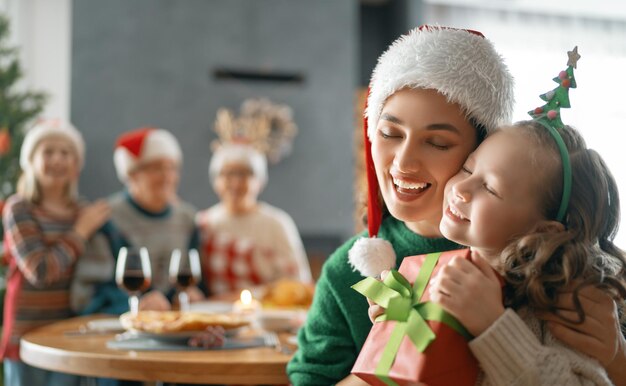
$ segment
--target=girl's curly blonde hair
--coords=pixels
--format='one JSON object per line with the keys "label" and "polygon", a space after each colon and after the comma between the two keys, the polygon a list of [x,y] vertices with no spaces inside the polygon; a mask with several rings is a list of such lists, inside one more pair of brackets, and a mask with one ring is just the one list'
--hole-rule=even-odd
{"label": "girl's curly blonde hair", "polygon": [[[526,306],[539,311],[555,311],[559,293],[570,288],[574,290],[574,302],[578,315],[578,320],[566,320],[582,323],[585,317],[578,295],[579,290],[588,285],[598,286],[615,298],[626,299],[626,254],[613,243],[618,230],[620,213],[619,195],[615,180],[604,161],[596,151],[588,149],[582,136],[573,128],[566,126],[558,130],[568,148],[572,172],[571,196],[562,231],[538,229],[512,242],[502,253],[507,284],[506,293],[507,305],[516,308]],[[543,172],[537,178],[544,178],[545,183],[544,198],[544,215],[549,219],[555,219],[559,207],[563,188],[561,161],[556,143],[544,126],[534,121],[521,121],[506,129],[525,130],[536,143],[531,152],[547,151],[554,155],[553,165],[541,165]],[[617,302],[622,312],[623,302]]]}

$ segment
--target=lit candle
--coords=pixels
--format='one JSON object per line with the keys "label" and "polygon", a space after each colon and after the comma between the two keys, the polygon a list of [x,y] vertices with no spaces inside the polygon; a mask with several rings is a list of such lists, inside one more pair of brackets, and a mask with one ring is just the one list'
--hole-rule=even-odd
{"label": "lit candle", "polygon": [[252,295],[250,291],[245,289],[241,292],[240,299],[234,303],[233,308],[234,311],[246,315],[251,316],[255,316],[260,309],[261,305],[257,300],[253,299]]}

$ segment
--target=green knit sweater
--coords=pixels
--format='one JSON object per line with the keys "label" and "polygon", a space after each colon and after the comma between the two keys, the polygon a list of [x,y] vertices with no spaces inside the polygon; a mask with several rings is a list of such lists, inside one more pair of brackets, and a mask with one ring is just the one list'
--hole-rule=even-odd
{"label": "green knit sweater", "polygon": [[[368,306],[366,299],[350,287],[364,278],[353,270],[348,261],[348,251],[360,235],[349,240],[328,258],[323,267],[321,277],[317,283],[314,301],[308,314],[306,323],[299,333],[298,338],[299,349],[286,368],[292,384],[297,386],[304,385],[329,385],[334,384],[348,376],[372,326],[367,314]],[[429,239],[412,232],[401,222],[389,215],[382,223],[378,236],[389,241],[393,245],[397,258],[396,267],[399,267],[403,257],[456,249],[460,246],[443,238]]]}

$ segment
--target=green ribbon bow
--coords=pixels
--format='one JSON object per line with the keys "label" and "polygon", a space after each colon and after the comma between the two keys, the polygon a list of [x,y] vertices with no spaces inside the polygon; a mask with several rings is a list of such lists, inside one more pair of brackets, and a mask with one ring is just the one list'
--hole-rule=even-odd
{"label": "green ribbon bow", "polygon": [[402,274],[392,269],[382,282],[370,277],[368,277],[351,287],[385,309],[384,313],[376,318],[376,322],[393,320],[397,322],[385,347],[380,360],[375,370],[376,376],[388,385],[398,385],[387,375],[394,362],[403,337],[407,336],[419,352],[423,352],[435,338],[435,335],[426,322],[426,320],[437,321],[444,323],[468,340],[472,338],[471,334],[451,315],[443,310],[439,305],[431,302],[419,302],[441,254],[438,252],[427,255],[413,286],[409,282]]}

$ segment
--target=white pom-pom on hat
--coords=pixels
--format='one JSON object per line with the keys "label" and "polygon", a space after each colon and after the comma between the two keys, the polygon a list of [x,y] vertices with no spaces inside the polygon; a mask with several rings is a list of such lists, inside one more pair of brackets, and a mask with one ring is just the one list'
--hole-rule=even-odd
{"label": "white pom-pom on hat", "polygon": [[128,178],[129,173],[138,166],[143,163],[161,158],[166,158],[171,159],[179,163],[182,162],[182,152],[179,144],[175,137],[168,131],[164,129],[148,127],[144,127],[127,132],[119,136],[116,142],[114,154],[114,162],[117,175],[121,182],[125,182]]}
{"label": "white pom-pom on hat", "polygon": [[396,256],[392,246],[388,241],[380,238],[373,237],[371,238],[361,238],[357,240],[349,251],[349,262],[355,270],[359,271],[364,276],[370,276],[374,277],[379,276],[384,270],[388,270],[395,268],[396,260]]}

